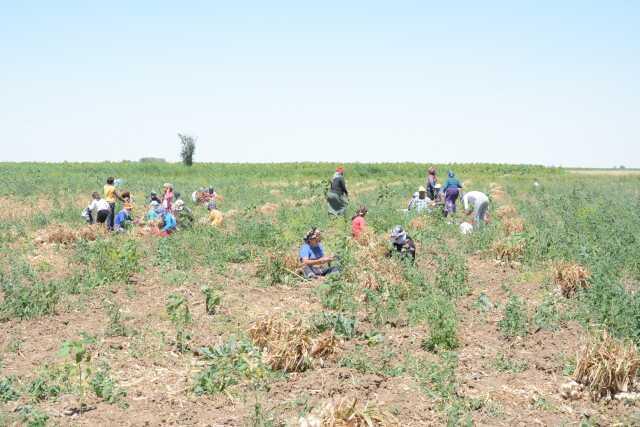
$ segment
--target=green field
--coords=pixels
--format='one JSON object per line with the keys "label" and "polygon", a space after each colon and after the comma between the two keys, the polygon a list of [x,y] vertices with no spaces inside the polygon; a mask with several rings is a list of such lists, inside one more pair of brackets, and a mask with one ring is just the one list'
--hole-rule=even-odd
{"label": "green field", "polygon": [[[640,415],[636,401],[591,399],[587,390],[576,400],[562,398],[557,389],[572,379],[582,345],[605,331],[634,352],[640,340],[640,174],[617,172],[612,174],[530,166],[472,164],[436,165],[441,181],[451,167],[467,188],[491,194],[490,225],[469,235],[459,234],[460,212],[450,221],[437,212],[419,215],[402,213],[412,193],[425,182],[427,164],[347,164],[345,176],[350,195],[348,218],[361,203],[368,206],[369,245],[353,242],[348,219],[329,217],[324,196],[335,164],[197,164],[192,167],[161,163],[1,163],[0,168],[0,251],[2,296],[0,306],[0,425],[298,425],[299,417],[325,416],[331,404],[348,406],[357,397],[354,416],[367,414],[374,425],[511,425],[536,420],[546,425],[640,424]],[[100,191],[107,176],[121,177],[134,199],[134,215],[144,215],[146,194],[171,181],[198,219],[206,217],[206,208],[191,204],[190,193],[212,184],[225,200],[219,205],[226,219],[220,228],[200,222],[165,239],[135,232],[84,238],[78,235],[65,244],[36,239],[57,227],[73,232],[87,227],[80,215],[94,191]],[[314,225],[323,231],[325,249],[340,256],[342,273],[319,281],[304,281],[291,264],[305,232]],[[416,264],[383,256],[386,237],[395,224],[403,225],[418,245]],[[583,267],[589,277],[573,292],[565,296],[553,270],[560,261]],[[291,327],[285,336],[267,335],[268,328]],[[314,351],[323,342],[327,351]]]}

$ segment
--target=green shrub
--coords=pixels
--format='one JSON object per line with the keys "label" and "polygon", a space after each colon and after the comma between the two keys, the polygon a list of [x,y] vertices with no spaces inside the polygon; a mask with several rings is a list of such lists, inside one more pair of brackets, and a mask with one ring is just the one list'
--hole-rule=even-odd
{"label": "green shrub", "polygon": [[19,393],[16,391],[14,386],[15,378],[13,377],[5,377],[0,380],[0,402],[5,403],[16,400],[20,397]]}
{"label": "green shrub", "polygon": [[4,295],[4,299],[0,304],[0,320],[7,320],[11,318],[29,319],[54,313],[57,304],[60,298],[59,286],[55,283],[39,283],[26,284],[8,281],[0,272],[0,280],[2,280],[2,290]]}
{"label": "green shrub", "polygon": [[126,402],[123,400],[127,395],[126,391],[118,386],[116,381],[110,376],[110,367],[105,363],[103,363],[91,379],[90,384],[91,387],[96,396],[111,404],[117,404],[123,407],[127,406]]}
{"label": "green shrub", "polygon": [[356,330],[357,320],[354,318],[345,316],[339,313],[338,314],[334,313],[323,312],[314,316],[312,320],[314,328],[321,333],[328,330],[332,330],[336,335],[345,337],[346,338],[353,338],[356,334]]}
{"label": "green shrub", "polygon": [[503,317],[498,324],[500,330],[504,337],[509,338],[513,338],[518,336],[523,337],[527,335],[528,331],[528,322],[525,305],[521,298],[514,295],[512,295],[505,306]]}

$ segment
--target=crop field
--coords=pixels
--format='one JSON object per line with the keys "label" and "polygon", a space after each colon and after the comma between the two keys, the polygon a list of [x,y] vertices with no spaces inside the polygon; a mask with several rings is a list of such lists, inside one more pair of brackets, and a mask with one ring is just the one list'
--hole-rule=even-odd
{"label": "crop field", "polygon": [[[335,164],[197,164],[193,166],[147,163],[54,164],[4,163],[0,167],[0,425],[392,426],[459,425],[639,425],[640,417],[636,380],[640,359],[640,174],[604,174],[531,166],[491,165],[436,165],[441,181],[451,167],[468,190],[481,190],[490,196],[490,223],[466,236],[459,232],[462,209],[450,220],[439,212],[414,214],[403,212],[412,193],[425,183],[427,164],[346,164],[344,174],[351,198],[346,219],[329,217],[324,195]],[[170,181],[195,214],[194,226],[164,238],[141,233],[138,227],[121,234],[86,225],[80,214],[108,176],[121,177],[133,196],[134,216],[144,215],[146,194]],[[341,273],[321,279],[304,280],[297,270],[297,251],[306,232],[314,225],[322,230],[325,250],[340,256]],[[219,205],[225,220],[218,228],[203,222],[207,210],[190,202],[191,191],[211,185],[225,198]],[[416,263],[386,256],[389,231],[400,223],[417,244]],[[361,203],[368,207],[368,235],[363,243],[352,240],[350,218]]]}

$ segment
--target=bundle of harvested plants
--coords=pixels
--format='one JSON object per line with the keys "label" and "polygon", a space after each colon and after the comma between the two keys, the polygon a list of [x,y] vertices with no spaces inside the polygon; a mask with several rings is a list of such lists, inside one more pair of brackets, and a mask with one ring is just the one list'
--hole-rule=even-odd
{"label": "bundle of harvested plants", "polygon": [[587,288],[589,284],[590,272],[582,266],[576,263],[563,261],[555,264],[553,268],[554,279],[554,283],[559,286],[562,295],[568,298],[574,295],[578,290]]}
{"label": "bundle of harvested plants", "polygon": [[375,406],[370,406],[369,404],[359,405],[357,399],[340,398],[336,400],[332,400],[315,409],[308,415],[299,419],[299,427],[373,427],[400,426],[394,417],[381,411]]}

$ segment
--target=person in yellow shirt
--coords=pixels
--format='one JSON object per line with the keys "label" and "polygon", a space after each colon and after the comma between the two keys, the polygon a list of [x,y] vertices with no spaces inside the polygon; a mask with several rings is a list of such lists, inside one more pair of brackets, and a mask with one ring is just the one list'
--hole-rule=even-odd
{"label": "person in yellow shirt", "polygon": [[218,226],[222,225],[223,219],[223,215],[217,208],[215,201],[211,201],[208,205],[209,214],[208,218],[212,226]]}
{"label": "person in yellow shirt", "polygon": [[112,231],[114,227],[115,215],[115,206],[117,200],[123,200],[119,194],[114,184],[114,177],[108,177],[106,183],[104,187],[104,198],[109,205],[110,210],[109,215],[107,221],[107,228]]}

